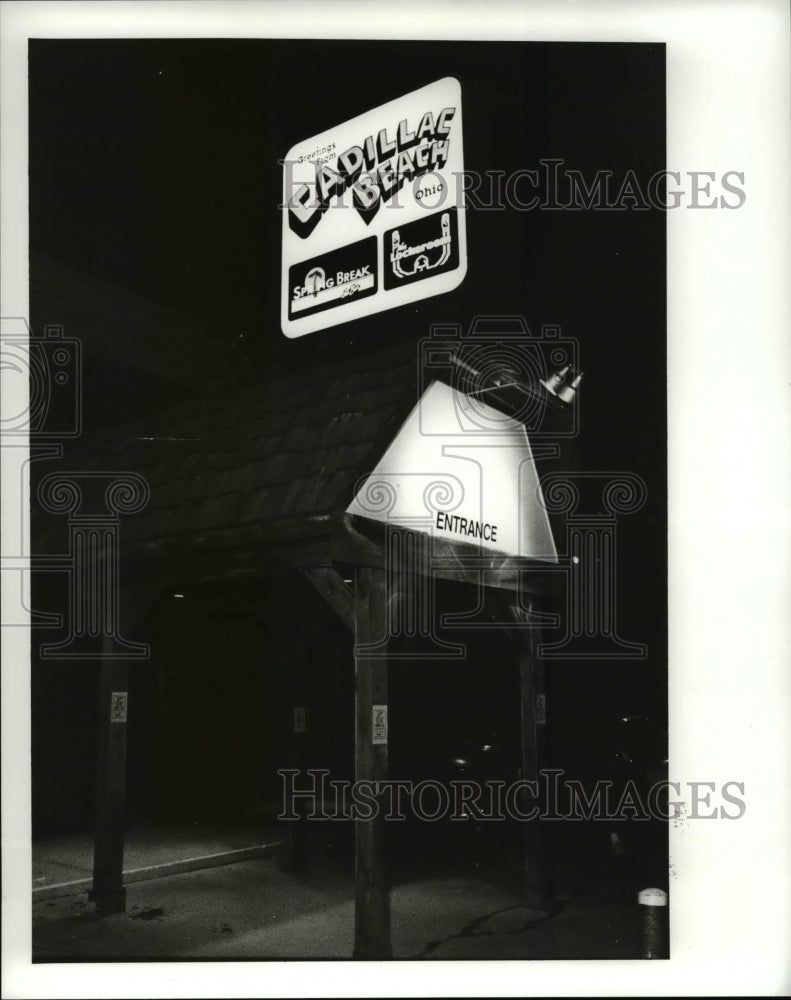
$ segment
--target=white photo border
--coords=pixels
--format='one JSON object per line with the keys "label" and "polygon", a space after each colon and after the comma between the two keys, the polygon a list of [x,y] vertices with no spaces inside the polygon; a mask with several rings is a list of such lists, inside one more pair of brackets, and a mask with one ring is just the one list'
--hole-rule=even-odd
{"label": "white photo border", "polygon": [[[785,0],[674,3],[670,0],[488,3],[216,2],[2,3],[0,5],[2,168],[2,316],[28,316],[27,125],[27,43],[29,38],[134,37],[279,37],[664,42],[667,47],[667,161],[670,171],[743,171],[746,202],[738,211],[668,211],[668,330],[671,779],[690,781],[744,781],[746,813],[738,822],[690,822],[671,831],[672,958],[666,962],[520,962],[370,963],[157,963],[30,965],[29,654],[25,629],[4,629],[2,690],[3,754],[3,982],[7,997],[615,995],[783,995],[791,992],[791,743],[791,671],[789,558],[791,310],[789,302],[791,177],[789,10]],[[22,496],[3,478],[3,545],[16,538]],[[4,405],[19,413],[25,399],[7,397]]]}

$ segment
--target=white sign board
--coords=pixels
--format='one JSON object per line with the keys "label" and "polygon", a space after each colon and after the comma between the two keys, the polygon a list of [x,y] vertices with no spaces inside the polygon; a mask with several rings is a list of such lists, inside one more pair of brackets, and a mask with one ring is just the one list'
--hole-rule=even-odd
{"label": "white sign board", "polygon": [[462,176],[463,167],[461,88],[457,80],[449,76],[294,145],[283,160],[281,322],[285,336],[295,338],[342,323],[456,289],[466,275],[467,258]]}
{"label": "white sign board", "polygon": [[557,553],[528,436],[523,424],[493,408],[436,380],[430,384],[367,480],[361,486],[346,512],[509,555],[557,562]]}
{"label": "white sign board", "polygon": [[372,745],[387,745],[388,741],[388,705],[372,705]]}

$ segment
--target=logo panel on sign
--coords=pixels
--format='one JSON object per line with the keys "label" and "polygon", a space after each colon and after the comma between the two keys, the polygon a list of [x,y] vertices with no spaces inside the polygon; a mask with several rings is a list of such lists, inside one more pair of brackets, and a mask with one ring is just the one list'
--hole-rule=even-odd
{"label": "logo panel on sign", "polygon": [[371,237],[331,253],[316,257],[295,265],[289,269],[289,318],[307,316],[330,309],[339,307],[374,294],[377,289],[377,255],[375,238]]}
{"label": "logo panel on sign", "polygon": [[457,213],[455,208],[442,211],[385,232],[384,242],[385,254],[384,287],[388,289],[427,279],[439,274],[456,269],[459,265]]}

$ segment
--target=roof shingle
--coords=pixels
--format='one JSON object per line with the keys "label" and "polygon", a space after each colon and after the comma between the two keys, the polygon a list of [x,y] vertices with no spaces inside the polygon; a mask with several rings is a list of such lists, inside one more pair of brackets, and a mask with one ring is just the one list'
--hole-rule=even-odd
{"label": "roof shingle", "polygon": [[170,553],[187,552],[197,540],[211,548],[213,535],[219,548],[232,544],[236,528],[283,518],[333,513],[346,508],[361,477],[369,473],[417,399],[415,345],[401,343],[346,360],[280,376],[258,386],[216,397],[208,410],[205,399],[179,405],[124,426],[106,429],[81,443],[79,462],[67,452],[61,468],[109,472],[127,470],[144,475],[152,493],[146,509],[123,520],[124,544]]}

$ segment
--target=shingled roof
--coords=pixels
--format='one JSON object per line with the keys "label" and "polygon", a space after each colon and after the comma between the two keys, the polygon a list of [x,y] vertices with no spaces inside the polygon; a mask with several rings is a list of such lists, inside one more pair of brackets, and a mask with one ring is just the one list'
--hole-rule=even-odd
{"label": "shingled roof", "polygon": [[[343,511],[352,499],[359,480],[370,472],[417,399],[417,356],[414,344],[401,344],[306,370],[289,373],[241,391],[185,403],[124,426],[106,429],[85,442],[79,465],[92,471],[133,471],[146,478],[151,496],[144,510],[123,519],[123,548],[132,546],[150,556],[180,555],[191,550],[216,551],[236,544],[258,525]],[[75,463],[65,461],[63,467],[75,469]]]}

